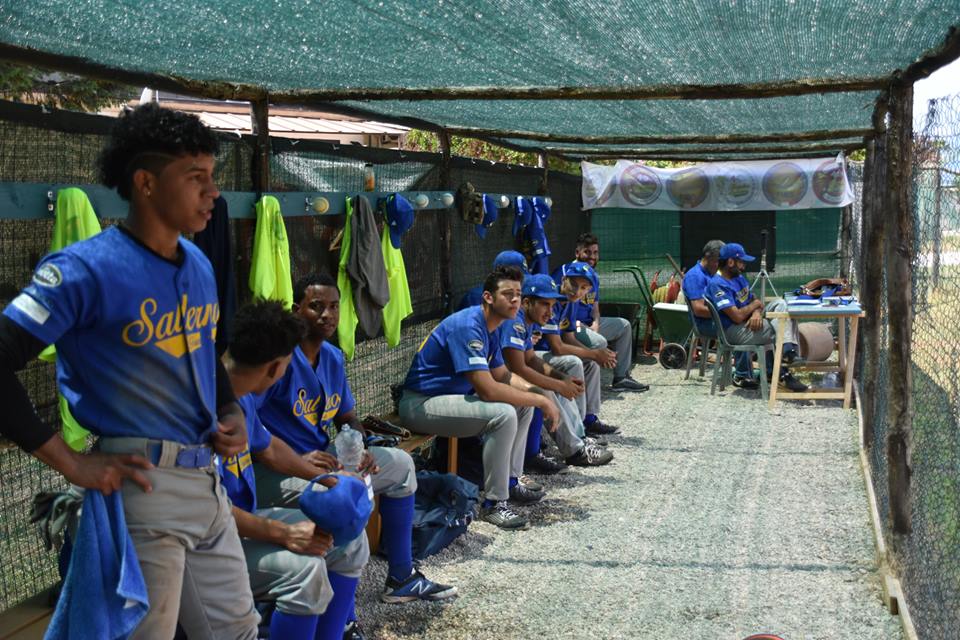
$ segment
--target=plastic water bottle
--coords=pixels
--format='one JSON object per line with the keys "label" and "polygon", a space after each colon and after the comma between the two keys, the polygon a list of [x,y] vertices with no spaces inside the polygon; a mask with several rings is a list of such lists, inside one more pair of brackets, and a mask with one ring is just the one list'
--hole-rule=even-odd
{"label": "plastic water bottle", "polygon": [[[358,469],[364,453],[363,439],[360,432],[345,425],[337,435],[335,443],[338,461],[342,464],[345,470],[352,473],[358,474]],[[368,473],[361,477],[367,486],[368,496],[372,502],[374,497],[371,478]]]}

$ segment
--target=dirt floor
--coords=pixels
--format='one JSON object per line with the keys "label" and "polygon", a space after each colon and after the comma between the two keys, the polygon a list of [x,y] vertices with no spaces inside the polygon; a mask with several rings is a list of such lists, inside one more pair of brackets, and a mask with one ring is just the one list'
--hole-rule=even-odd
{"label": "dirt floor", "polygon": [[758,393],[731,388],[711,398],[708,381],[643,363],[635,368],[633,376],[653,386],[647,393],[606,393],[602,418],[622,427],[622,435],[609,438],[616,457],[610,466],[538,478],[550,492],[541,504],[525,508],[534,525],[526,532],[502,532],[485,523],[474,523],[466,535],[422,565],[432,579],[458,585],[461,596],[448,604],[383,605],[377,601],[387,566],[381,557],[371,561],[357,594],[361,623],[369,638],[492,639],[517,638],[740,638],[765,631],[787,639],[900,639],[899,622],[882,607],[864,484],[858,462],[856,414],[833,403],[782,403],[770,413]]}

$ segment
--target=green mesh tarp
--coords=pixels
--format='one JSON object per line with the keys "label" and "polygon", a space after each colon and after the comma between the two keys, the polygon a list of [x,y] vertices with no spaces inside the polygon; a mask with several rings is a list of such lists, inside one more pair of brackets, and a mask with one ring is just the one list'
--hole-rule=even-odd
{"label": "green mesh tarp", "polygon": [[[896,72],[942,50],[951,27],[960,23],[960,3],[937,0],[830,0],[791,2],[776,0],[622,0],[568,0],[545,3],[531,0],[439,0],[430,3],[394,0],[359,0],[348,2],[222,0],[213,4],[181,0],[46,0],[42,2],[3,1],[0,56],[31,63],[31,52],[48,53],[47,64],[63,66],[65,57],[81,64],[75,70],[125,71],[129,82],[162,78],[191,93],[247,99],[269,92],[277,102],[310,102],[357,99],[342,106],[374,108],[386,118],[417,117],[436,124],[532,131],[621,135],[625,132],[709,134],[725,131],[760,132],[835,129],[868,124],[874,95]],[[624,91],[665,87],[816,85],[827,81],[864,91],[841,95],[707,101],[566,101],[551,105],[511,100],[434,103],[370,101],[369,91],[424,89],[571,89]]]}

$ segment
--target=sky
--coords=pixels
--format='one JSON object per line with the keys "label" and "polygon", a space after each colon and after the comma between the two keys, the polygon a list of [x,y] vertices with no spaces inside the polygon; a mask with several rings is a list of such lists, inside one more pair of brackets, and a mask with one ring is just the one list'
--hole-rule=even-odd
{"label": "sky", "polygon": [[960,60],[957,60],[940,69],[927,78],[915,83],[914,88],[914,129],[917,130],[922,127],[927,109],[929,100],[949,95],[955,95],[960,94]]}

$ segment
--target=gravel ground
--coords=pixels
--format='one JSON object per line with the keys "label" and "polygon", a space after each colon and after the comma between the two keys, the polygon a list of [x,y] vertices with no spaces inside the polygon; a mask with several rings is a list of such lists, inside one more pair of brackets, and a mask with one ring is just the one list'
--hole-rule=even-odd
{"label": "gravel ground", "polygon": [[576,638],[736,639],[760,632],[780,634],[784,639],[901,639],[898,621],[882,607],[864,486],[858,463],[855,412],[843,412],[838,403],[782,402],[772,414],[756,393],[732,388],[711,398],[707,382],[653,365],[637,365],[633,376],[654,386],[644,394],[605,394],[603,419],[622,427],[623,435],[609,438],[616,458],[609,466],[538,478],[549,490],[544,502],[524,509],[534,524],[528,531],[509,533],[478,521],[455,543],[422,565],[430,578],[459,586],[460,597],[447,604],[382,605],[376,598],[384,582],[386,563],[381,557],[371,560],[357,596],[361,623],[369,638],[490,639],[551,637]]}

